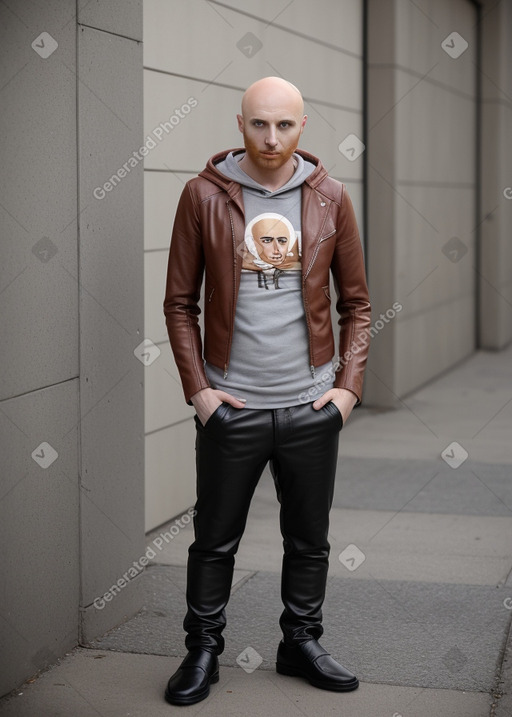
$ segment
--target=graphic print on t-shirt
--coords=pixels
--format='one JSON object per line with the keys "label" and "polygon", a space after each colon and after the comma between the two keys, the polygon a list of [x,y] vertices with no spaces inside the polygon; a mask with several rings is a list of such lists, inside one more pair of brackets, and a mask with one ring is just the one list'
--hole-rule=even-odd
{"label": "graphic print on t-shirt", "polygon": [[265,212],[254,217],[246,226],[243,248],[243,270],[271,273],[276,269],[283,271],[298,271],[301,267],[301,241],[300,232],[296,231],[289,220],[285,217],[276,213]]}

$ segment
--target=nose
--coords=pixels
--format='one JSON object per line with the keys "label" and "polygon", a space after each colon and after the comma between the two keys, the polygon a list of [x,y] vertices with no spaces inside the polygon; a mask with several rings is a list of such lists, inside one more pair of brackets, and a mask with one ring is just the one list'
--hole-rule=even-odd
{"label": "nose", "polygon": [[274,148],[277,144],[277,140],[274,127],[270,127],[265,141],[268,146]]}

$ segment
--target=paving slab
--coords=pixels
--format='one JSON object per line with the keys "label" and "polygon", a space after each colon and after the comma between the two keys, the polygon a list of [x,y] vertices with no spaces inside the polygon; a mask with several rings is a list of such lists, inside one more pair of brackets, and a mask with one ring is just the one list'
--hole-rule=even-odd
{"label": "paving slab", "polygon": [[512,423],[512,344],[500,352],[478,351],[468,359],[425,386],[400,401],[398,410],[371,409],[362,407],[356,409],[342,432],[340,451],[342,457],[368,457],[410,460],[437,459],[445,448],[453,441],[459,442],[468,453],[471,460],[483,464],[512,464],[512,445],[510,439],[510,427]]}
{"label": "paving slab", "polygon": [[340,457],[333,506],[343,508],[401,510],[406,506],[408,511],[416,512],[473,515],[512,516],[512,464],[480,464],[467,459],[458,468],[451,468],[439,455],[427,460],[356,457]]}
{"label": "paving slab", "polygon": [[[417,513],[402,509],[408,500],[406,495],[403,503],[395,502],[395,510],[346,509],[334,508],[331,513],[329,540],[331,544],[330,572],[341,577],[350,575],[337,558],[347,545],[354,544],[365,554],[365,562],[351,575],[358,579],[385,579],[489,585],[502,585],[511,571],[512,516],[464,515]],[[246,571],[280,572],[282,560],[282,538],[279,531],[279,510],[272,481],[263,476],[255,492],[245,532],[236,559],[237,570]],[[188,546],[193,540],[192,528],[187,527],[157,553],[154,563],[186,566]],[[154,531],[148,538],[148,545],[159,534]]]}
{"label": "paving slab", "polygon": [[[333,510],[329,535],[331,546],[330,572],[335,575],[347,576],[347,569],[340,559],[348,545],[355,545],[363,554],[365,561],[349,573],[356,579],[384,579],[473,584],[500,586],[505,584],[510,571],[511,557],[512,518],[479,516],[444,515],[440,514],[431,515],[403,512],[345,510]],[[243,566],[249,569],[255,567],[246,562]]]}
{"label": "paving slab", "polygon": [[210,697],[206,701],[184,708],[172,707],[164,701],[163,694],[168,677],[178,666],[181,659],[77,648],[52,669],[43,673],[31,684],[25,684],[10,698],[0,703],[0,717],[150,717],[167,717],[181,710],[186,715],[212,717],[268,717],[273,714],[282,717],[313,717],[333,715],[347,717],[449,717],[488,717],[491,698],[486,693],[405,687],[362,683],[358,690],[345,695],[316,689],[301,679],[278,675],[273,671],[257,669],[250,674],[238,666],[221,668],[219,683],[212,686]]}
{"label": "paving slab", "polygon": [[[324,609],[325,647],[364,681],[425,687],[489,692],[493,687],[503,651],[503,635],[507,633],[512,613],[503,604],[504,593],[493,587],[382,580],[358,580],[330,577]],[[138,615],[91,644],[94,648],[175,656],[184,655],[184,634],[182,626],[186,603],[181,588],[184,568],[156,565],[146,571],[144,578],[146,593],[145,607]],[[261,658],[261,669],[273,669],[280,632],[278,621],[281,610],[279,574],[257,572],[232,595],[227,611],[226,648],[220,659],[222,665],[235,666],[240,655],[250,646]]]}

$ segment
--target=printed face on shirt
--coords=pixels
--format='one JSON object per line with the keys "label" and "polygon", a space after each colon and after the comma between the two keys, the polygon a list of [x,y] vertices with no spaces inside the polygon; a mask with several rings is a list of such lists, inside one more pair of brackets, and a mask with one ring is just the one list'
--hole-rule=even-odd
{"label": "printed face on shirt", "polygon": [[283,215],[267,212],[256,216],[246,225],[245,238],[243,245],[243,269],[252,271],[289,270],[301,270],[301,251],[300,232],[295,231],[290,221]]}
{"label": "printed face on shirt", "polygon": [[282,221],[266,218],[255,223],[252,229],[252,234],[260,259],[274,266],[278,266],[284,262],[286,258],[290,241],[290,237],[289,230]]}

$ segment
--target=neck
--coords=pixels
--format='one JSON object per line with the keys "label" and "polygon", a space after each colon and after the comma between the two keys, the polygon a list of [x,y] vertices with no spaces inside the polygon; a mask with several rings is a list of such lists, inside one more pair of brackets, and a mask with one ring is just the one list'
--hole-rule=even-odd
{"label": "neck", "polygon": [[239,166],[243,169],[245,173],[261,185],[271,191],[275,191],[286,184],[290,180],[294,173],[297,166],[296,160],[292,157],[281,167],[276,169],[272,169],[267,171],[256,166],[252,163],[247,152],[239,163]]}

